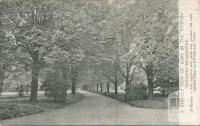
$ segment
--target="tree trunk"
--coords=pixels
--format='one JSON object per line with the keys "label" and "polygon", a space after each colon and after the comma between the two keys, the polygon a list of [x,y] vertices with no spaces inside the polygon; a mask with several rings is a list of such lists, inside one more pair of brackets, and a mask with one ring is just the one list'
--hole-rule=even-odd
{"label": "tree trunk", "polygon": [[97,86],[97,93],[98,91],[98,84]]}
{"label": "tree trunk", "polygon": [[118,91],[117,87],[117,83],[115,83],[115,95],[117,95]]}
{"label": "tree trunk", "polygon": [[107,84],[107,93],[109,93],[110,85],[108,81]]}
{"label": "tree trunk", "polygon": [[129,74],[127,74],[126,77],[125,92],[125,101],[129,100],[128,99],[128,92],[129,80]]}
{"label": "tree trunk", "polygon": [[0,78],[0,97],[1,95],[1,94],[3,90],[3,78]]}
{"label": "tree trunk", "polygon": [[33,62],[32,67],[32,78],[31,87],[30,102],[34,103],[35,104],[37,103],[37,99],[38,87],[38,82],[39,68],[39,51],[38,50],[34,51],[32,54],[31,53]]}
{"label": "tree trunk", "polygon": [[117,95],[118,91],[117,85],[118,87],[118,81],[116,77],[115,78],[115,85],[114,83],[115,87],[115,95]]}
{"label": "tree trunk", "polygon": [[118,83],[118,72],[117,74],[118,70],[117,72],[118,68],[115,64],[115,81],[114,79],[115,84],[114,82],[115,88],[115,96],[118,92],[118,87],[117,89]]}
{"label": "tree trunk", "polygon": [[67,84],[64,84],[63,88],[65,88],[61,91],[63,91],[62,94],[63,94],[62,97],[62,102],[65,102],[67,97]]}
{"label": "tree trunk", "polygon": [[101,86],[101,92],[103,92],[103,85],[101,83],[100,88]]}
{"label": "tree trunk", "polygon": [[38,85],[38,78],[39,70],[36,64],[34,64],[32,68],[32,76],[31,89],[30,102],[35,103],[37,103],[37,99]]}
{"label": "tree trunk", "polygon": [[46,92],[48,92],[47,85],[46,83],[45,91],[45,95],[46,97],[48,93]]}
{"label": "tree trunk", "polygon": [[71,92],[74,96],[76,87],[76,82],[77,72],[75,66],[72,65],[71,68],[71,80],[72,84],[71,88]]}
{"label": "tree trunk", "polygon": [[128,92],[129,88],[128,90],[129,82],[129,75],[130,74],[126,75],[126,81],[125,90],[126,88],[125,93],[125,101],[129,100],[128,99]]}
{"label": "tree trunk", "polygon": [[48,85],[46,81],[45,82],[45,96],[47,96],[48,90]]}
{"label": "tree trunk", "polygon": [[64,91],[63,90],[64,96],[64,101],[66,101],[68,88],[67,86],[68,84],[67,78],[68,80],[67,76],[68,78],[69,66],[66,70],[66,68],[63,69],[62,74],[62,75],[64,79],[63,85]]}
{"label": "tree trunk", "polygon": [[153,94],[153,85],[154,87],[153,80],[154,76],[152,67],[151,66],[147,66],[146,69],[147,78],[148,84],[148,99],[151,100],[152,100]]}
{"label": "tree trunk", "polygon": [[151,100],[152,100],[153,94],[153,78],[151,77],[147,77],[148,79],[148,99]]}
{"label": "tree trunk", "polygon": [[129,63],[127,63],[126,68],[125,81],[126,79],[125,88],[125,101],[129,100],[128,99],[128,91],[129,89],[128,88],[130,83],[129,78],[130,78],[129,75],[130,70],[131,66],[131,64],[129,67]]}
{"label": "tree trunk", "polygon": [[75,78],[73,76],[72,81],[71,93],[74,95],[75,93]]}

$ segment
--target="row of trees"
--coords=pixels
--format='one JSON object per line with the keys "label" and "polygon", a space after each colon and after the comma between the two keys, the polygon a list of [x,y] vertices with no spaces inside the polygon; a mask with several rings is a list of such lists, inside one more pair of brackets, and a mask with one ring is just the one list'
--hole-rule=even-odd
{"label": "row of trees", "polygon": [[[140,76],[146,76],[148,87],[148,95],[151,100],[153,93],[153,88],[155,84],[160,85],[168,89],[170,82],[178,83],[177,67],[178,63],[178,40],[177,29],[178,25],[177,20],[177,1],[171,0],[119,0],[80,0],[42,0],[2,0],[0,3],[0,53],[1,57],[0,64],[0,92],[2,89],[5,79],[11,77],[13,73],[24,72],[31,72],[31,90],[30,101],[36,104],[37,100],[38,84],[39,79],[43,79],[47,84],[49,90],[53,94],[58,94],[65,91],[71,86],[72,93],[75,93],[76,80],[80,72],[91,73],[90,80],[92,84],[100,85],[113,83],[115,88],[115,94],[117,94],[117,88],[124,80],[127,92],[130,85],[138,83],[142,80]],[[41,76],[42,72],[46,75]]]}
{"label": "row of trees", "polygon": [[121,80],[125,82],[125,92],[126,90],[125,100],[127,100],[128,91],[133,91],[130,87],[138,84],[142,84],[147,83],[148,93],[148,98],[152,100],[153,94],[153,88],[157,86],[162,86],[164,95],[169,89],[169,93],[178,88],[178,20],[178,10],[177,1],[155,0],[125,1],[113,1],[111,6],[110,11],[104,21],[104,30],[102,30],[102,45],[103,47],[100,58],[98,55],[99,61],[97,66],[102,66],[98,71],[102,71],[104,76],[101,80],[107,79],[107,83],[113,83],[115,87],[115,94],[117,94],[117,88],[119,85]]}
{"label": "row of trees", "polygon": [[[11,68],[12,72],[19,68],[24,72],[31,71],[31,89],[30,102],[36,103],[37,101],[38,83],[41,71],[45,71],[48,75],[53,77],[51,74],[57,75],[59,72],[59,77],[61,75],[65,83],[69,84],[67,80],[71,80],[72,93],[75,94],[75,87],[77,72],[77,67],[80,61],[84,58],[84,54],[82,46],[85,40],[82,43],[81,39],[88,39],[84,36],[86,31],[89,35],[91,31],[86,25],[93,21],[85,21],[87,15],[89,15],[88,10],[91,2],[81,1],[64,1],[46,0],[42,1],[36,0],[32,0],[24,1],[18,0],[10,1],[4,0],[0,2],[1,8],[1,41],[1,63],[1,67],[6,69],[3,71],[1,71],[1,88],[3,85],[3,81],[5,81],[5,77],[8,72],[7,68]],[[3,55],[10,54],[14,51],[13,57],[11,57],[15,59],[7,59],[8,57]],[[15,63],[10,66],[11,61],[11,60]],[[55,76],[55,82],[58,76]],[[8,64],[8,67],[4,66]],[[11,49],[14,48],[15,50]],[[11,51],[7,50],[10,49]]]}

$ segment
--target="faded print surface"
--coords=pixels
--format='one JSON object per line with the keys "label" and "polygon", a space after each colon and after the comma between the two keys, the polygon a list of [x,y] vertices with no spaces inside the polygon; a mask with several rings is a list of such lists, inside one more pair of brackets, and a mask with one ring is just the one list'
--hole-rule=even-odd
{"label": "faded print surface", "polygon": [[169,99],[168,95],[179,91],[179,13],[177,0],[42,0],[0,0],[0,95],[0,124],[5,125],[40,125],[44,124],[49,125],[122,125],[136,125],[140,124],[147,125],[159,125],[178,124],[177,120],[170,119],[168,107],[175,107],[173,110],[178,111],[178,98],[174,101]]}

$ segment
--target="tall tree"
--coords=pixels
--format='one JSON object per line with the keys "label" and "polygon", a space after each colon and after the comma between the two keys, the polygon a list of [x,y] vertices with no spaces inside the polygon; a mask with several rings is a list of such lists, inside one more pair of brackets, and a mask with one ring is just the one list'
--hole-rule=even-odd
{"label": "tall tree", "polygon": [[136,10],[134,14],[134,18],[137,17],[136,20],[137,20],[137,24],[132,25],[132,30],[137,29],[137,31],[135,31],[135,36],[137,37],[136,46],[139,50],[138,51],[138,60],[140,63],[140,65],[144,70],[147,76],[148,84],[148,93],[149,99],[152,99],[153,95],[153,89],[154,85],[155,75],[159,70],[158,65],[159,64],[164,60],[169,59],[175,55],[177,55],[178,42],[178,38],[177,34],[178,30],[178,21],[177,17],[178,12],[177,1],[169,0],[171,1],[162,0],[164,1],[154,0],[148,0],[146,1],[136,1],[135,6]]}
{"label": "tall tree", "polygon": [[8,4],[6,2],[2,1],[0,1],[0,58],[1,56],[0,61],[0,96],[2,91],[3,91],[4,81],[8,76],[10,71],[12,70],[12,66],[14,66],[14,58],[16,50],[16,45],[13,44],[14,38],[12,34],[10,33],[8,28],[6,24],[5,26],[5,22],[7,22],[7,14],[9,11],[7,10]]}
{"label": "tall tree", "polygon": [[[58,8],[59,2],[51,1],[41,1],[33,0],[23,1],[18,0],[14,1],[10,1],[16,10],[11,12],[14,17],[10,17],[10,22],[14,22],[14,29],[13,33],[15,36],[16,40],[16,44],[18,45],[20,53],[21,52],[25,54],[21,55],[20,56],[30,64],[32,73],[31,92],[30,101],[34,103],[38,102],[37,101],[38,79],[38,77],[39,71],[44,63],[44,58],[52,51],[54,46],[57,41],[57,43],[61,42],[59,41],[62,36],[62,32],[59,31],[60,25],[60,21],[56,20],[59,15],[57,14],[59,13],[54,13]],[[73,35],[68,33],[70,39]],[[61,20],[63,19],[58,18]],[[57,6],[56,8],[54,7]]]}
{"label": "tall tree", "polygon": [[9,48],[12,47],[12,43],[13,39],[12,36],[11,36],[7,33],[1,30],[0,31],[0,58],[1,56],[0,61],[0,95],[3,90],[4,82],[4,80],[9,76],[9,72],[13,71],[12,70],[12,66],[14,66],[14,62],[15,48]]}

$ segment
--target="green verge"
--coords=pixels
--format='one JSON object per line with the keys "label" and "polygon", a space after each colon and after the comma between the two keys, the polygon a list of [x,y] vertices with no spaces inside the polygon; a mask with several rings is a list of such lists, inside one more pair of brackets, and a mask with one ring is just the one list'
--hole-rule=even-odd
{"label": "green verge", "polygon": [[105,93],[97,92],[93,92],[91,93],[95,93],[111,98],[127,104],[133,107],[143,108],[154,109],[168,109],[167,103],[165,99],[161,100],[160,99],[162,98],[154,97],[156,98],[152,100],[148,100],[138,101],[137,100],[131,101],[124,101],[124,94],[119,94],[115,95],[114,93]]}
{"label": "green verge", "polygon": [[83,99],[84,96],[80,93],[76,93],[75,95],[68,94],[68,95],[65,102],[55,102],[54,103],[53,98],[48,98],[44,96],[40,97],[38,97],[38,103],[36,104],[31,104],[29,101],[29,97],[24,97],[16,99],[8,99],[4,100],[0,99],[0,120],[11,119],[17,117],[34,114],[46,111],[49,111],[61,108],[66,106],[69,105],[73,104]]}

